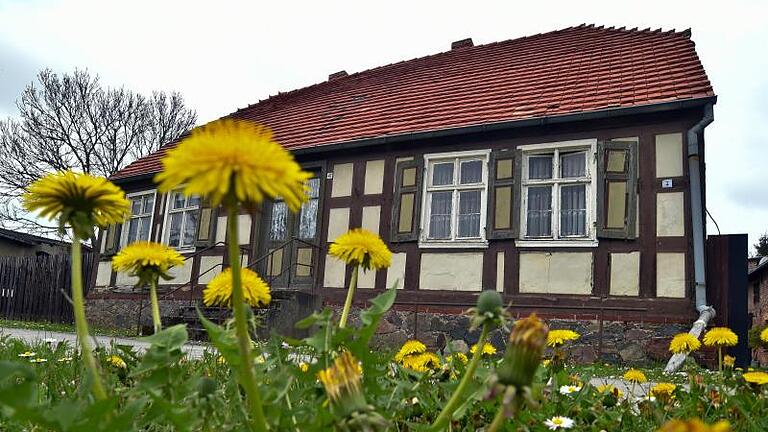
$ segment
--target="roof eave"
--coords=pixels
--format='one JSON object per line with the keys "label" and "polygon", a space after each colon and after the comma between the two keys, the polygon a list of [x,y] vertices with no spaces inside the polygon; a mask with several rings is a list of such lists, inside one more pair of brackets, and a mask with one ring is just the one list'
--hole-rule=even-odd
{"label": "roof eave", "polygon": [[[474,125],[382,136],[314,146],[290,150],[296,155],[307,155],[408,141],[427,139],[528,127],[584,121],[673,111],[694,108],[716,103],[718,96],[707,97],[634,106],[581,112],[568,114],[480,124]],[[134,176],[122,177],[111,180],[115,183],[120,184],[152,178],[157,172],[152,172]]]}

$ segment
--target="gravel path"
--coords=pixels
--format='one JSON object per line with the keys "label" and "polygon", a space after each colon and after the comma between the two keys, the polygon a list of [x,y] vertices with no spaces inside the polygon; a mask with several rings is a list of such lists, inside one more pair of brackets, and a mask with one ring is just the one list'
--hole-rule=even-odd
{"label": "gravel path", "polygon": [[[13,328],[0,328],[0,335],[8,335],[13,338],[19,339],[27,343],[32,343],[49,339],[55,339],[58,341],[67,341],[75,347],[77,339],[74,333]],[[150,344],[135,338],[104,336],[92,336],[94,344],[98,346],[110,346],[112,343],[122,345],[126,345],[134,347],[137,351],[142,352],[149,348]],[[202,357],[204,352],[211,349],[209,345],[205,344],[185,344],[182,349],[192,358],[198,358]]]}

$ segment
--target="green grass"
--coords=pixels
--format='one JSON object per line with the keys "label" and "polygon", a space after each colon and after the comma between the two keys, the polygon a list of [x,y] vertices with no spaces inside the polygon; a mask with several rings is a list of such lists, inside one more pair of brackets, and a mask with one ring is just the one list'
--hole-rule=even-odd
{"label": "green grass", "polygon": [[[0,319],[0,328],[14,328],[32,330],[75,333],[75,329],[74,324],[45,322],[27,321]],[[134,329],[116,328],[111,328],[91,327],[89,332],[93,335],[120,337],[133,337],[137,336]]]}

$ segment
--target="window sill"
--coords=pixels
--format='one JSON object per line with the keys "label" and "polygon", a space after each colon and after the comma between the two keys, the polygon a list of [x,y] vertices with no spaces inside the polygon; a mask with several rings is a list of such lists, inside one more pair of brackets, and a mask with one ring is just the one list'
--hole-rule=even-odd
{"label": "window sill", "polygon": [[422,249],[488,249],[488,241],[453,241],[451,242],[419,242],[419,248]]}
{"label": "window sill", "polygon": [[551,247],[556,248],[574,247],[577,248],[592,248],[597,247],[599,243],[598,240],[586,239],[582,239],[578,240],[517,240],[514,245],[519,248]]}

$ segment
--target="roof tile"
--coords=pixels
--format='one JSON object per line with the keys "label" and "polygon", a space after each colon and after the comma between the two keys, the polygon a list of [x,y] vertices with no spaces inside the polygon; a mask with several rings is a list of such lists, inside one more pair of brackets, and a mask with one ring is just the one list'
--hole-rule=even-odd
{"label": "roof tile", "polygon": [[[624,107],[714,96],[714,92],[697,55],[689,31],[629,30],[583,25],[522,38],[459,49],[384,66],[270,97],[225,117],[264,123],[274,130],[276,139],[289,149],[314,147],[369,138],[536,117],[563,115],[590,110]],[[150,155],[135,161],[114,175],[115,179],[159,172],[161,157],[178,142],[172,142]]]}

